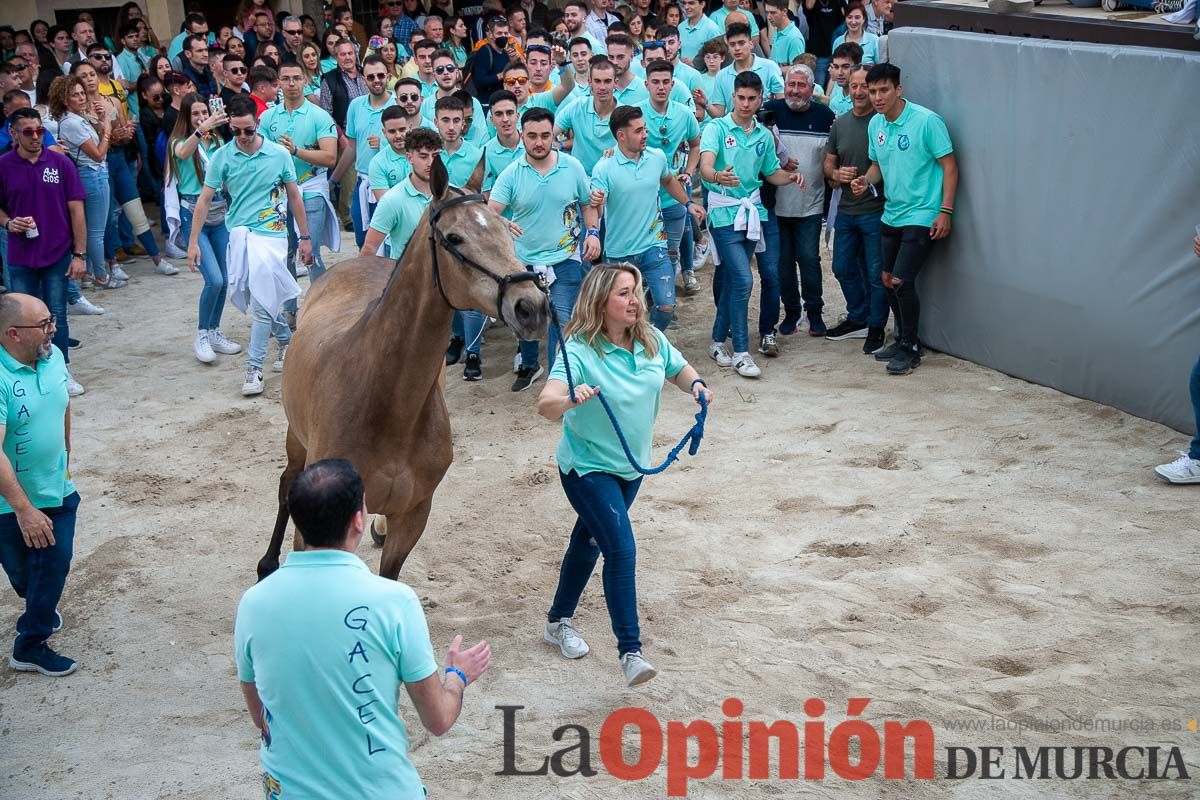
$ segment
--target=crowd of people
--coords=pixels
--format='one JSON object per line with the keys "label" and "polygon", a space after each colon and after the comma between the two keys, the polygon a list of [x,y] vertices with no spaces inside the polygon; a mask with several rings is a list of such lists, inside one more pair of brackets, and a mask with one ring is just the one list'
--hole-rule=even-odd
{"label": "crowd of people", "polygon": [[[137,2],[126,2],[108,36],[82,11],[69,29],[37,20],[20,30],[0,25],[0,91],[5,119],[0,141],[0,251],[8,295],[0,297],[2,424],[30,411],[22,380],[38,382],[40,436],[57,442],[15,468],[25,425],[7,429],[0,466],[0,558],[26,604],[11,665],[61,676],[76,666],[45,643],[62,622],[56,609],[68,566],[78,496],[65,469],[70,443],[69,398],[84,392],[70,373],[70,316],[106,313],[85,294],[125,287],[130,260],[147,259],[159,275],[175,275],[174,258],[202,275],[192,352],[205,365],[247,350],[242,395],[261,395],[271,338],[277,342],[270,370],[281,373],[302,297],[299,279],[318,280],[349,231],[360,254],[402,258],[430,202],[433,170],[444,169],[452,186],[476,188],[509,227],[517,257],[542,276],[567,340],[513,342],[513,392],[528,389],[549,370],[537,411],[565,425],[557,456],[565,493],[578,513],[542,638],[570,659],[590,652],[571,618],[601,553],[607,602],[625,681],[631,687],[655,676],[639,642],[633,531],[627,513],[641,481],[620,452],[594,399],[600,384],[622,386],[616,408],[634,452],[647,455],[664,380],[706,402],[712,392],[670,340],[681,317],[676,298],[702,290],[697,274],[712,259],[711,361],[749,380],[762,375],[754,357],[779,358],[798,332],[838,342],[854,340],[892,375],[908,375],[921,364],[917,279],[937,244],[952,234],[958,183],[954,146],[941,116],[905,96],[901,71],[887,60],[892,0],[721,0],[626,0],[485,2],[456,12],[450,0],[388,0],[374,19],[328,4],[323,21],[273,10],[270,0],[245,0],[228,25],[216,25],[192,8],[177,33],[160,39]],[[359,578],[353,553],[363,531],[362,484],[347,463],[322,463],[294,484],[290,510],[313,551],[293,555],[287,566],[336,566],[318,592],[293,569],[249,592],[238,615],[238,658],[248,706],[271,751],[271,710],[297,707],[289,688],[321,682],[276,657],[293,637],[271,609],[302,596],[315,608]],[[487,668],[487,645],[450,650],[445,683],[439,680],[415,597],[379,584],[371,589],[390,626],[408,620],[408,641],[344,622],[399,671],[370,685],[391,699],[403,681],[432,731],[445,731],[459,712],[463,689]],[[444,357],[468,381],[483,380],[484,314],[459,310]],[[389,700],[366,750],[388,741],[413,797],[421,786],[405,757],[404,730]],[[312,788],[324,780],[278,753],[307,746],[295,730],[290,744],[276,743],[265,780]],[[845,298],[846,317],[827,327],[821,264],[821,237],[832,238],[833,273]],[[1199,438],[1188,455],[1158,470],[1167,481],[1200,483]],[[252,319],[246,348],[221,331],[226,300]],[[579,384],[570,393],[559,349],[569,354]],[[1200,363],[1191,388],[1200,417]],[[757,272],[757,331],[749,328]]]}

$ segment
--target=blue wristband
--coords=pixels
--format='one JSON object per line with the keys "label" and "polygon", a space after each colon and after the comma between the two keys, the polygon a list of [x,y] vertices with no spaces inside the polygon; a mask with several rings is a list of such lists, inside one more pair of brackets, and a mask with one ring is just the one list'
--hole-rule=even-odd
{"label": "blue wristband", "polygon": [[590,236],[594,236],[599,239],[599,229],[590,229],[590,228],[586,230],[585,239]]}
{"label": "blue wristband", "polygon": [[464,691],[469,682],[464,672],[457,668],[452,666],[447,666],[445,669],[445,674],[455,674],[462,680]]}

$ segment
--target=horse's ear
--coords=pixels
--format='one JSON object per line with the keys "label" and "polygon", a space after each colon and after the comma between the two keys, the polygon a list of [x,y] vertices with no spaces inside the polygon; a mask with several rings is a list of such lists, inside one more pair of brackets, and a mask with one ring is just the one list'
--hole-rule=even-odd
{"label": "horse's ear", "polygon": [[431,169],[430,178],[430,183],[432,198],[436,201],[441,202],[445,196],[449,186],[448,172],[443,164],[440,153],[434,157]]}
{"label": "horse's ear", "polygon": [[482,189],[482,185],[485,169],[486,153],[480,159],[467,182],[464,188],[471,193],[479,193]]}

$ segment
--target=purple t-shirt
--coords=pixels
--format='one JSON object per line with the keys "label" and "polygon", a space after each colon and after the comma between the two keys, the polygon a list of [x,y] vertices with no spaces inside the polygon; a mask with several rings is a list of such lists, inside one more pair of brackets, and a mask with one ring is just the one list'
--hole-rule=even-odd
{"label": "purple t-shirt", "polygon": [[11,217],[34,216],[39,233],[38,237],[31,239],[22,234],[8,233],[8,256],[10,264],[34,268],[43,268],[56,264],[75,243],[67,203],[72,200],[83,201],[86,195],[75,166],[67,156],[44,149],[34,164],[27,161],[14,149],[0,157],[0,207]]}

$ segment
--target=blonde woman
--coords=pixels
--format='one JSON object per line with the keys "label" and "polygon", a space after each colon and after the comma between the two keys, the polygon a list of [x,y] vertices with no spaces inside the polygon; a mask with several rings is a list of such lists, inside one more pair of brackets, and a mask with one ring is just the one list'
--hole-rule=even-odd
{"label": "blonde woman", "polygon": [[558,584],[543,637],[567,658],[581,658],[590,650],[571,620],[599,555],[604,555],[603,586],[613,632],[617,638],[619,659],[627,686],[634,686],[653,678],[657,670],[642,656],[636,594],[636,546],[628,512],[640,487],[641,477],[629,464],[602,405],[594,400],[603,389],[635,457],[642,464],[650,463],[654,419],[658,416],[663,381],[669,381],[695,398],[712,402],[712,393],[682,355],[648,320],[641,273],[630,264],[597,264],[584,278],[571,320],[563,335],[575,385],[575,399],[569,397],[564,358],[558,358],[538,401],[538,414],[552,421],[563,421],[563,434],[556,453],[564,492],[578,515],[561,567]]}
{"label": "blonde woman", "polygon": [[315,42],[305,42],[301,47],[299,53],[299,63],[307,81],[304,92],[306,99],[315,104],[319,104],[319,99],[322,73],[321,72],[321,49]]}

